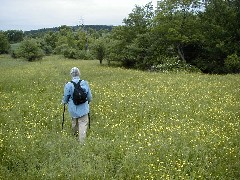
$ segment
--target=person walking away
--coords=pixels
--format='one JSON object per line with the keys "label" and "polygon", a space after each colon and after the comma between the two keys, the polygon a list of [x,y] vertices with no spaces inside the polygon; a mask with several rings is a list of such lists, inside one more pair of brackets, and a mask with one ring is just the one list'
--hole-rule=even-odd
{"label": "person walking away", "polygon": [[[62,101],[63,105],[68,104],[68,110],[72,119],[72,127],[73,133],[77,135],[78,133],[78,136],[80,143],[84,143],[86,136],[89,119],[88,115],[89,113],[89,104],[92,100],[92,96],[90,88],[87,81],[83,80],[80,79],[80,71],[77,67],[73,67],[70,71],[70,74],[73,80],[65,84],[64,89],[64,93]],[[73,100],[74,84],[75,83],[77,84],[80,80],[80,85],[81,87],[87,95],[87,99],[86,102],[76,105]]]}

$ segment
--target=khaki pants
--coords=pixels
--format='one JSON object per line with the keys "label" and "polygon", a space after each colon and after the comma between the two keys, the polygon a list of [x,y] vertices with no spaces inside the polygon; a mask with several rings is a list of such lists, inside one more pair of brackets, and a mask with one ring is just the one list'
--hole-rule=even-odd
{"label": "khaki pants", "polygon": [[79,138],[80,143],[84,143],[84,139],[85,141],[88,125],[88,120],[89,122],[88,115],[89,114],[85,115],[79,118],[72,118],[72,128],[73,132],[76,136],[77,133]]}

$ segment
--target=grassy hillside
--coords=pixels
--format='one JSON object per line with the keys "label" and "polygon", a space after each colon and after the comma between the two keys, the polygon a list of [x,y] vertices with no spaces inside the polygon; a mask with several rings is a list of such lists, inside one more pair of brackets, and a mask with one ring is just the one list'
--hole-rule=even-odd
{"label": "grassy hillside", "polygon": [[[0,122],[1,126],[0,137],[0,152],[1,156],[0,173],[0,179],[152,179],[240,179],[240,140],[240,75],[224,75],[226,76],[178,73],[173,74],[144,72],[104,66],[100,66],[98,61],[69,60],[56,56],[51,56],[37,62],[28,62],[20,60],[14,60],[7,56],[0,56],[0,109]],[[82,147],[71,134],[71,123],[70,116],[66,113],[64,131],[61,130],[61,125],[63,108],[61,101],[65,82],[70,80],[69,70],[74,66],[79,67],[82,74],[81,78],[89,82],[93,95],[93,101],[91,105],[91,129],[89,130],[86,144]]]}

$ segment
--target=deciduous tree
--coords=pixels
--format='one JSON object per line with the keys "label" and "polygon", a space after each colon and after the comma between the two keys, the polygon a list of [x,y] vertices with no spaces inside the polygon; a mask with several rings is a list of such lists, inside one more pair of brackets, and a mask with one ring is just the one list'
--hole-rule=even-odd
{"label": "deciduous tree", "polygon": [[0,54],[8,53],[9,52],[10,46],[7,36],[5,33],[0,31]]}

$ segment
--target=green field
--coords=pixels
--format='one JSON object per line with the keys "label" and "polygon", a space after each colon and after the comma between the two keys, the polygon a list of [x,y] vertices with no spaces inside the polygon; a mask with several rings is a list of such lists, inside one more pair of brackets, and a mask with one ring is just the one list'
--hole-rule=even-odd
{"label": "green field", "polygon": [[[158,73],[138,71],[100,65],[98,61],[70,60],[57,56],[50,56],[36,62],[29,62],[22,60],[12,59],[8,56],[0,55],[0,109],[0,152],[1,156],[0,179],[152,179],[240,179],[240,75],[211,75],[192,73]],[[79,67],[82,74],[81,78],[88,81],[92,91],[93,99],[91,106],[91,128],[88,132],[88,137],[84,146],[80,145],[71,133],[71,120],[69,114],[65,114],[66,121],[63,132],[61,127],[63,107],[61,103],[64,84],[70,80],[69,70],[74,66]]]}

